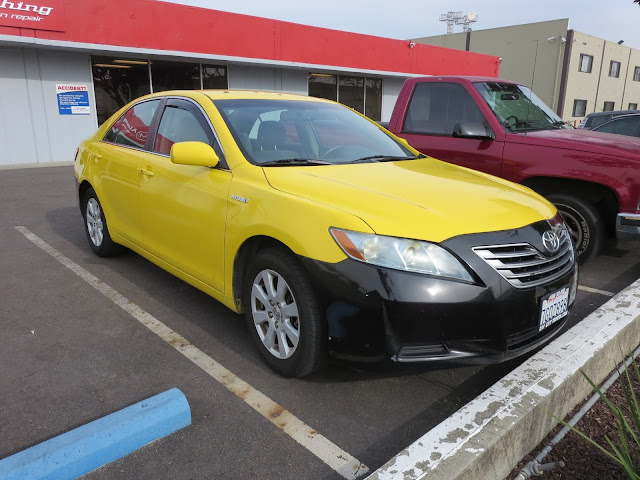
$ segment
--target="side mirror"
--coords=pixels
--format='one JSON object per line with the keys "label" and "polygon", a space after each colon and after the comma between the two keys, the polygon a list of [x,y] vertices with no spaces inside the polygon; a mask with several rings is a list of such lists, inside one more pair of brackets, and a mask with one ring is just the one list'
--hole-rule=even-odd
{"label": "side mirror", "polygon": [[457,137],[486,140],[495,140],[495,135],[491,129],[478,122],[462,122],[455,125],[453,131],[453,137]]}
{"label": "side mirror", "polygon": [[190,141],[186,142],[180,142],[172,145],[170,153],[170,159],[175,164],[214,167],[219,163],[219,158],[211,146],[202,142],[196,141]]}

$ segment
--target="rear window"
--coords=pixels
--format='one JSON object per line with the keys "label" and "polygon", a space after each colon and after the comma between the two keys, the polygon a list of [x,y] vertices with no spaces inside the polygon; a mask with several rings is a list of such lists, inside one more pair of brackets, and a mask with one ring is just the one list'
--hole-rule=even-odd
{"label": "rear window", "polygon": [[588,118],[585,124],[585,127],[589,128],[593,128],[607,122],[608,121],[612,118],[612,115],[596,115],[598,116],[593,116]]}

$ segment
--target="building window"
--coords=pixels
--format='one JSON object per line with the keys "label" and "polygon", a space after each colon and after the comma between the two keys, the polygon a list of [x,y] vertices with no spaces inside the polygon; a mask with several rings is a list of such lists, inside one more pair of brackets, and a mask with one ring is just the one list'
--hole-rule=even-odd
{"label": "building window", "polygon": [[181,89],[201,89],[200,70],[200,65],[191,63],[160,61],[152,61],[151,66],[152,83],[154,92]]}
{"label": "building window", "polygon": [[227,67],[222,65],[198,64],[179,62],[173,62],[155,61],[151,62],[151,78],[149,71],[149,61],[137,59],[121,59],[109,57],[92,57],[92,69],[96,98],[96,109],[99,125],[105,122],[112,114],[131,101],[143,95],[151,93],[151,85],[154,92],[175,89],[228,89],[228,78]]}
{"label": "building window", "polygon": [[309,96],[328,99],[339,102],[352,108],[357,111],[366,115],[371,119],[375,121],[381,121],[382,99],[382,79],[357,76],[338,75],[315,73],[308,74],[308,92]]}
{"label": "building window", "polygon": [[228,81],[227,66],[211,65],[202,64],[202,81],[204,89],[228,89]]}
{"label": "building window", "polygon": [[328,99],[330,100],[337,101],[337,75],[312,73],[308,75],[308,92],[309,96]]}
{"label": "building window", "polygon": [[613,111],[615,107],[615,102],[607,101],[604,102],[603,111]]}
{"label": "building window", "polygon": [[338,101],[341,103],[361,113],[364,113],[364,77],[339,75]]}
{"label": "building window", "polygon": [[573,113],[573,117],[584,117],[586,114],[587,100],[574,100]]}
{"label": "building window", "polygon": [[134,59],[118,59],[107,57],[92,57],[92,74],[94,83],[96,111],[99,126],[103,123],[113,114],[129,102],[143,95],[150,93],[150,86],[148,62],[144,60]]}
{"label": "building window", "polygon": [[634,69],[634,73],[633,80],[636,81],[640,82],[640,66],[636,66]]}
{"label": "building window", "polygon": [[374,121],[381,121],[382,101],[382,79],[376,78],[366,78],[365,105],[365,111],[367,116]]}
{"label": "building window", "polygon": [[593,60],[593,56],[585,54],[581,54],[580,57],[579,71],[582,72],[587,73],[591,73],[592,69]]}
{"label": "building window", "polygon": [[631,110],[637,110],[638,106],[638,104],[636,103],[629,103],[628,109]]}
{"label": "building window", "polygon": [[610,63],[609,76],[612,77],[618,78],[619,77],[620,69],[620,62],[614,61],[612,60]]}

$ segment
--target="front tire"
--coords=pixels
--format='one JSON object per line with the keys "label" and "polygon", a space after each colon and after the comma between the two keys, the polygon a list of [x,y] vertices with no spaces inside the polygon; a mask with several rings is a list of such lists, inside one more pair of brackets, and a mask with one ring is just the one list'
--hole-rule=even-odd
{"label": "front tire", "polygon": [[576,248],[577,257],[579,262],[582,263],[598,253],[604,244],[605,228],[601,215],[594,205],[588,203],[576,196],[564,194],[552,194],[547,196],[547,199],[555,205],[563,219],[568,229]]}
{"label": "front tire", "polygon": [[108,257],[116,255],[122,252],[125,248],[112,241],[102,207],[98,198],[93,188],[89,188],[85,195],[83,203],[83,214],[85,225],[85,231],[90,246],[96,255],[102,257]]}
{"label": "front tire", "polygon": [[305,272],[293,255],[283,249],[270,249],[260,251],[253,260],[246,274],[243,295],[247,327],[264,361],[277,373],[286,377],[303,377],[321,368],[326,360],[327,335],[322,312],[311,284]]}

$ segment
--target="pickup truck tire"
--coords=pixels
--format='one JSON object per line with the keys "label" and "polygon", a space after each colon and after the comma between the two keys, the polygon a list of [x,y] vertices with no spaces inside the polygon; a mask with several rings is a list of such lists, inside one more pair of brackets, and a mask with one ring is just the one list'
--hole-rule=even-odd
{"label": "pickup truck tire", "polygon": [[565,222],[573,240],[576,250],[579,262],[582,263],[598,253],[604,244],[604,223],[598,210],[592,205],[577,196],[566,194],[552,194],[547,196],[547,199],[555,205]]}
{"label": "pickup truck tire", "polygon": [[249,331],[264,361],[275,371],[284,377],[300,377],[310,374],[323,366],[327,357],[326,349],[327,339],[324,317],[311,284],[304,270],[293,255],[284,249],[270,248],[259,252],[252,260],[245,277],[244,290],[245,320]]}
{"label": "pickup truck tire", "polygon": [[86,192],[84,197],[82,213],[85,221],[85,231],[90,246],[96,255],[103,257],[110,257],[122,253],[126,248],[112,241],[105,216],[100,202],[93,188],[89,188]]}

